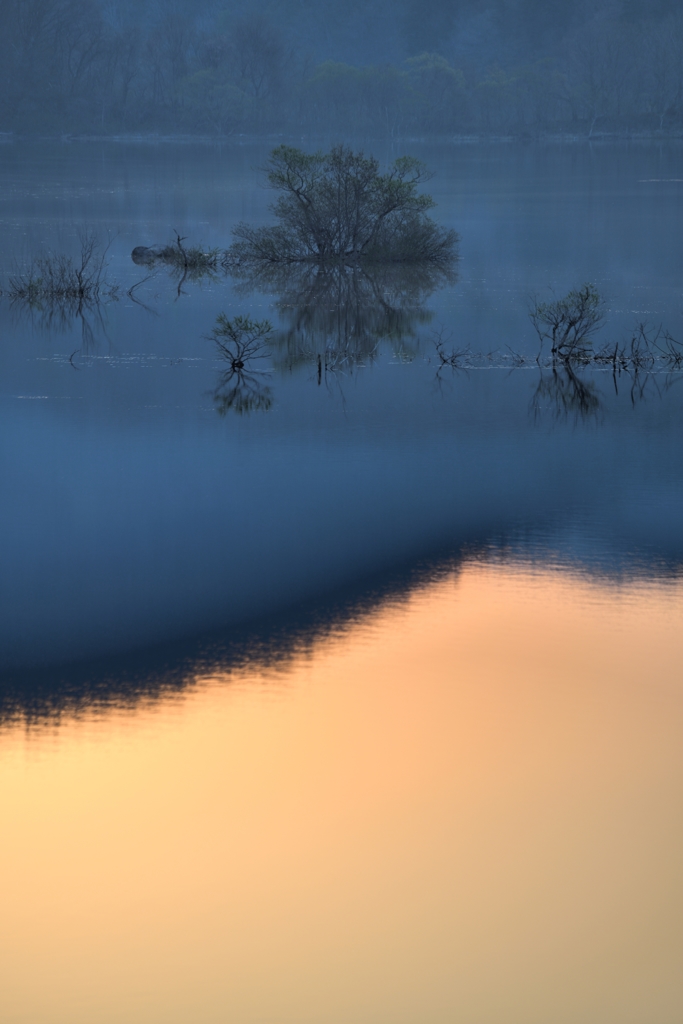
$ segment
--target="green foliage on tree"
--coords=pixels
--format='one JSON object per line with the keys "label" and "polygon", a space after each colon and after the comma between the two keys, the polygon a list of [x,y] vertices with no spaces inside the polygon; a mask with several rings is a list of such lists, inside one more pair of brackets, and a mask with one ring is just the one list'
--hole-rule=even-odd
{"label": "green foliage on tree", "polygon": [[275,262],[329,261],[334,260],[388,262],[450,261],[456,256],[457,234],[436,224],[426,213],[436,205],[431,197],[418,191],[419,187],[429,176],[423,163],[411,157],[401,157],[383,174],[375,158],[341,145],[336,146],[328,153],[307,154],[293,147],[282,145],[272,151],[266,170],[267,183],[279,196],[271,208],[280,223],[271,227],[255,228],[246,224],[237,225],[232,253],[236,260]]}

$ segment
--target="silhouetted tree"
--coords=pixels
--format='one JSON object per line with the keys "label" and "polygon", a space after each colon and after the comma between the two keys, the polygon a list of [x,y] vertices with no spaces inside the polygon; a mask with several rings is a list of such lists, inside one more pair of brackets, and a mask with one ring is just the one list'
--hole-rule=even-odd
{"label": "silhouetted tree", "polygon": [[378,160],[338,145],[328,153],[306,154],[287,145],[273,150],[266,169],[268,185],[280,195],[272,208],[279,221],[277,226],[255,228],[245,224],[238,225],[234,233],[237,240],[232,249],[235,258],[242,261],[287,262],[342,260],[397,261],[408,262],[453,260],[458,237],[454,231],[440,227],[427,216],[427,211],[435,205],[431,197],[418,192],[418,186],[429,177],[423,164],[411,157],[398,158],[386,173],[380,174]]}

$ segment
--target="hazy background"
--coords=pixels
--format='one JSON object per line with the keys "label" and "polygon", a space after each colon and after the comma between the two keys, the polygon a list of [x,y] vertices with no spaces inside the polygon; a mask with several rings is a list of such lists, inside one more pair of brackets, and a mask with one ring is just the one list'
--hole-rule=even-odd
{"label": "hazy background", "polygon": [[57,0],[1,0],[0,9],[0,132],[78,133],[103,134],[149,132],[220,135],[277,133],[312,134],[349,131],[376,136],[515,134],[680,133],[683,127],[683,16],[680,0],[333,0]]}

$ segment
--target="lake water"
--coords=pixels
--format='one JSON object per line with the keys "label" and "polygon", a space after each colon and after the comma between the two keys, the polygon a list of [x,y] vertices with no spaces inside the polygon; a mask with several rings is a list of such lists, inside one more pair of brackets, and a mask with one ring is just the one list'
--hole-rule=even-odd
{"label": "lake water", "polygon": [[[460,262],[450,279],[389,272],[264,282],[221,274],[195,281],[133,264],[131,249],[174,239],[223,247],[236,220],[266,223],[270,196],[258,178],[269,146],[25,142],[0,146],[0,274],[4,283],[44,250],[77,253],[79,230],[109,241],[107,277],[119,290],[79,313],[1,301],[0,573],[0,1018],[12,1024],[220,1021],[533,1024],[677,1024],[683,1013],[683,814],[683,582],[683,373],[660,366],[638,375],[586,369],[577,380],[544,366],[527,312],[532,301],[592,281],[609,311],[598,344],[624,340],[640,321],[683,339],[683,145],[405,146],[433,167],[437,217],[460,232]],[[268,357],[235,378],[210,336],[220,312],[273,322]],[[461,353],[458,368],[440,365],[438,346]]]}

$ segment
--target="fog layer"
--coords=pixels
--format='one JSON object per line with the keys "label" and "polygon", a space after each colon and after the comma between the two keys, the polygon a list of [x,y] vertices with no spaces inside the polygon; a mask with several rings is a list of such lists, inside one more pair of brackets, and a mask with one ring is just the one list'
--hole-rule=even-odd
{"label": "fog layer", "polygon": [[5,0],[0,6],[0,132],[85,133],[103,134],[153,132],[221,135],[284,132],[311,134],[349,131],[385,136],[482,133],[501,134],[640,132],[680,132],[683,120],[683,14],[678,0],[391,0],[281,0],[277,4],[264,0],[166,0]]}

